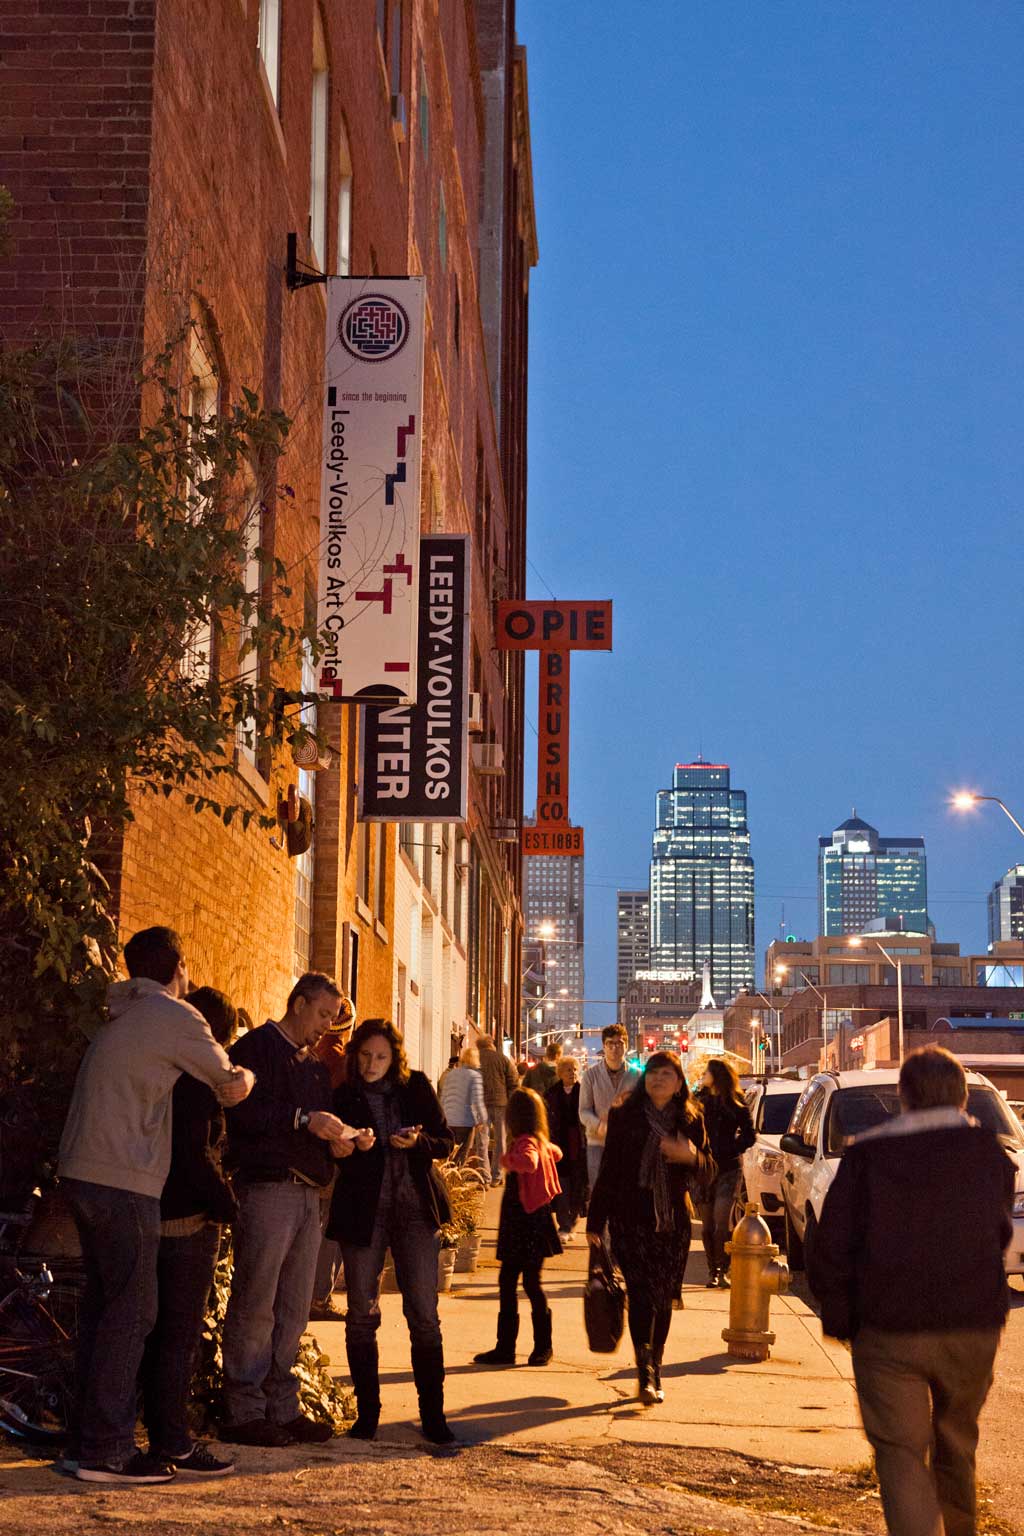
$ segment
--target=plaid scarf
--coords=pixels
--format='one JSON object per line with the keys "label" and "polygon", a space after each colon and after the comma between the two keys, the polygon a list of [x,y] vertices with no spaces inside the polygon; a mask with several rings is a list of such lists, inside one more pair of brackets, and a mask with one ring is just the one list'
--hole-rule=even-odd
{"label": "plaid scarf", "polygon": [[661,1111],[646,1097],[644,1106],[649,1132],[641,1160],[639,1179],[640,1188],[652,1191],[656,1232],[675,1231],[675,1210],[672,1202],[668,1174],[668,1164],[660,1149],[661,1139],[677,1134],[677,1105],[674,1098]]}

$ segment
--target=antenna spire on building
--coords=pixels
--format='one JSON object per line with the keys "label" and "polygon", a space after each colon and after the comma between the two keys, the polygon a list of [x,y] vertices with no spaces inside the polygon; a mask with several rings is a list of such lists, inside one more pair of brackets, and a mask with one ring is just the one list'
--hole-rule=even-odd
{"label": "antenna spire on building", "polygon": [[700,1009],[716,1009],[716,1002],[712,990],[710,961],[704,960],[702,976],[702,994],[700,1004]]}

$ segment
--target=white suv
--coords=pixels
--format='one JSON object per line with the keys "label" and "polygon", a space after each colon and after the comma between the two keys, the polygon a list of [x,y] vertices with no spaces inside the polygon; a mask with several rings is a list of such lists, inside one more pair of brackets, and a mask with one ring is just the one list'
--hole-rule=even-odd
{"label": "white suv", "polygon": [[[791,1270],[803,1269],[805,1247],[812,1244],[822,1207],[847,1140],[899,1113],[898,1070],[823,1072],[807,1082],[781,1144],[782,1175],[787,1259]],[[1008,1274],[1024,1274],[1024,1131],[996,1088],[979,1073],[967,1072],[968,1112],[996,1133],[1017,1164],[1013,1219],[1013,1235],[1004,1260]]]}
{"label": "white suv", "polygon": [[805,1085],[785,1078],[769,1078],[750,1085],[746,1090],[746,1101],[757,1137],[755,1144],[744,1152],[741,1160],[742,1184],[738,1197],[741,1204],[748,1200],[756,1203],[771,1227],[782,1224],[784,1212],[781,1184],[783,1161],[779,1148],[780,1138],[787,1129]]}

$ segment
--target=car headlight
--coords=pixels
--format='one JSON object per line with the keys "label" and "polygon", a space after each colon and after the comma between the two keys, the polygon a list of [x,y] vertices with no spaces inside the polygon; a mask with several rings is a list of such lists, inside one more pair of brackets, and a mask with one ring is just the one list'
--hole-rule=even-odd
{"label": "car headlight", "polygon": [[783,1160],[780,1154],[773,1152],[763,1154],[761,1162],[762,1171],[767,1175],[773,1175],[781,1172],[783,1164]]}
{"label": "car headlight", "polygon": [[1016,1217],[1024,1217],[1024,1190],[1015,1194],[1013,1205],[1013,1215]]}

